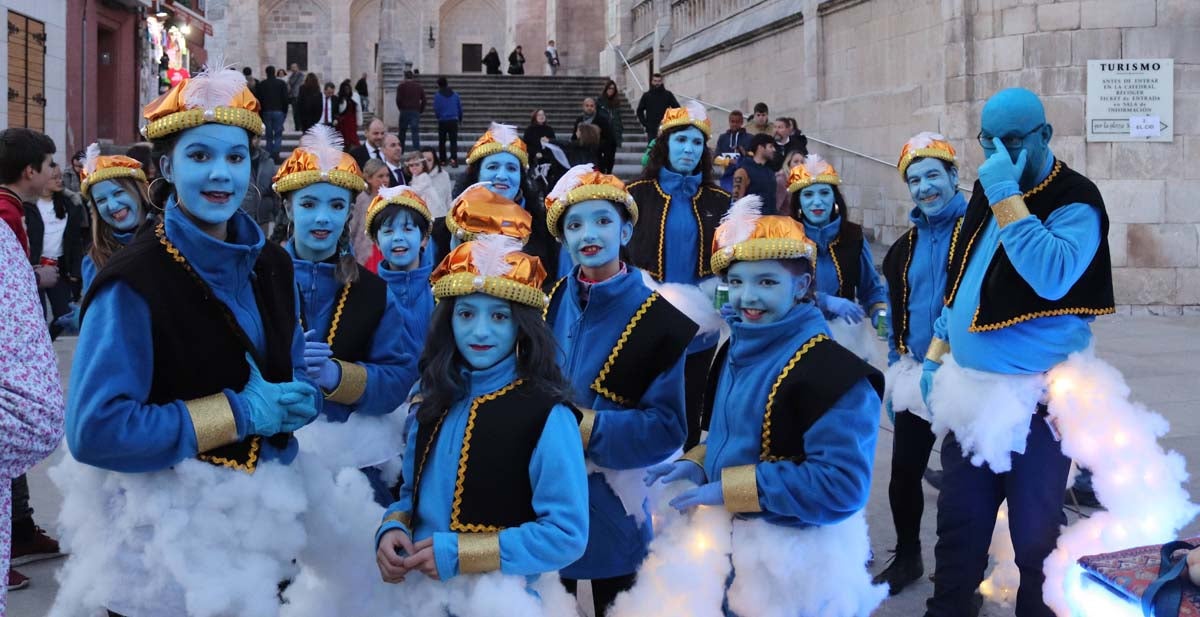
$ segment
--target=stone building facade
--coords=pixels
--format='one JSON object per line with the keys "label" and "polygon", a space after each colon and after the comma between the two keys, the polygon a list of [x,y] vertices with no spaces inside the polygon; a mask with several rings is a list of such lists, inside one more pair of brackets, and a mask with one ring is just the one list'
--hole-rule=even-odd
{"label": "stone building facade", "polygon": [[[639,96],[635,81],[645,84],[653,68],[664,73],[669,89],[720,108],[749,110],[757,100],[769,103],[772,117],[795,116],[810,139],[810,148],[832,160],[841,173],[852,213],[880,243],[890,243],[906,228],[911,201],[893,165],[903,141],[916,132],[935,129],[949,137],[960,153],[963,185],[971,186],[983,154],[975,139],[983,102],[999,88],[1024,86],[1042,95],[1055,134],[1051,144],[1057,156],[1098,182],[1112,221],[1110,236],[1117,300],[1127,311],[1200,312],[1200,74],[1200,1],[1180,0],[608,0],[608,39],[633,63],[630,70],[613,50],[602,52],[601,70],[621,77],[632,100]],[[1084,126],[1088,59],[1174,58],[1174,139],[1168,143],[1087,143]],[[820,140],[888,162],[888,166],[815,141]],[[723,130],[725,113],[712,109],[715,125]]]}

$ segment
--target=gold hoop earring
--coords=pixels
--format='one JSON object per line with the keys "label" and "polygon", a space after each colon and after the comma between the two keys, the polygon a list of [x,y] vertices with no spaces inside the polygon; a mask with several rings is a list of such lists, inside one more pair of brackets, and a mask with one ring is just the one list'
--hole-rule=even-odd
{"label": "gold hoop earring", "polygon": [[169,184],[169,182],[164,177],[160,176],[151,181],[147,189],[147,199],[151,207],[160,212],[165,214],[165,206],[155,203],[153,199],[155,186],[159,181]]}

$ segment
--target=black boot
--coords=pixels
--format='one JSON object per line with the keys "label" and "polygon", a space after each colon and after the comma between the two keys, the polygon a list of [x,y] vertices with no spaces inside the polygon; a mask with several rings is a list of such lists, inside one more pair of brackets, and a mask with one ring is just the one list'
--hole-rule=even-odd
{"label": "black boot", "polygon": [[919,550],[913,551],[897,552],[888,566],[873,579],[873,584],[887,583],[889,587],[889,595],[895,595],[899,593],[907,586],[920,578],[924,572],[923,561]]}

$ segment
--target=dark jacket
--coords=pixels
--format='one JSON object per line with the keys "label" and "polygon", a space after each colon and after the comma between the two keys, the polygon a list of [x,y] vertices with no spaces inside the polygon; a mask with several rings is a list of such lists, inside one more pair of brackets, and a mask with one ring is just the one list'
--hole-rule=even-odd
{"label": "dark jacket", "polygon": [[637,108],[637,117],[648,133],[652,132],[656,133],[666,110],[670,108],[681,107],[673,94],[663,86],[653,87],[642,95]]}
{"label": "dark jacket", "polygon": [[544,158],[552,155],[545,152],[541,142],[543,137],[553,140],[556,138],[554,130],[548,123],[542,125],[530,124],[526,129],[523,135],[523,140],[525,143],[531,158],[531,166],[535,165],[539,162],[548,162],[538,160],[540,155]]}
{"label": "dark jacket", "polygon": [[525,73],[524,69],[525,59],[524,54],[515,50],[508,55],[508,73],[512,75],[522,75]]}
{"label": "dark jacket", "polygon": [[367,98],[369,95],[367,80],[364,78],[360,78],[355,85],[355,91],[363,98]]}
{"label": "dark jacket", "polygon": [[785,160],[791,152],[799,152],[807,157],[807,138],[802,134],[797,131],[790,136],[787,144],[783,145],[776,144],[776,152],[773,159],[768,163],[773,171],[779,171],[782,167]]}
{"label": "dark jacket", "polygon": [[[615,143],[615,137],[610,118],[607,112],[602,109],[598,108],[590,123],[600,129],[600,143],[601,147]],[[585,116],[579,115],[575,120],[572,132],[571,141],[577,141],[575,133],[580,124],[585,122]]]}
{"label": "dark jacket", "polygon": [[424,112],[426,107],[426,97],[424,89],[419,82],[414,79],[405,79],[397,86],[396,97],[396,104],[400,111],[404,112],[409,111]]}
{"label": "dark jacket", "polygon": [[728,131],[721,134],[717,139],[715,153],[719,154],[738,152],[740,148],[745,149],[749,144],[751,137],[744,128],[735,133]]}
{"label": "dark jacket", "polygon": [[498,75],[502,74],[500,70],[501,61],[498,53],[492,50],[483,58],[482,62],[486,69],[486,73],[490,75]]}
{"label": "dark jacket", "polygon": [[616,103],[610,103],[602,96],[596,98],[598,110],[605,112],[610,120],[613,136],[613,143],[618,146],[623,143],[624,129],[623,120],[621,112],[619,99]]}
{"label": "dark jacket", "polygon": [[324,95],[319,91],[302,91],[298,98],[296,106],[297,117],[300,123],[301,133],[320,121],[321,117]]}
{"label": "dark jacket", "polygon": [[[351,148],[348,152],[355,160],[361,169],[366,166],[367,161],[371,158],[371,151],[366,143],[362,143]],[[382,152],[380,152],[380,156],[382,156]]]}
{"label": "dark jacket", "polygon": [[290,98],[287,84],[276,77],[272,76],[259,81],[255,89],[255,95],[259,102],[263,112],[276,111],[286,112]]}

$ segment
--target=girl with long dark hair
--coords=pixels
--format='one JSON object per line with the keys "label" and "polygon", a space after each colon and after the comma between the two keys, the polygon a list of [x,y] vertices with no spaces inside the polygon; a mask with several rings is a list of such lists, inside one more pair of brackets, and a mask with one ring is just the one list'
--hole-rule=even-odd
{"label": "girl with long dark hair", "polygon": [[337,131],[342,135],[343,146],[347,151],[356,146],[360,145],[358,134],[359,132],[358,107],[350,80],[346,79],[340,84],[337,94],[340,104],[341,112],[338,116],[336,122]]}

